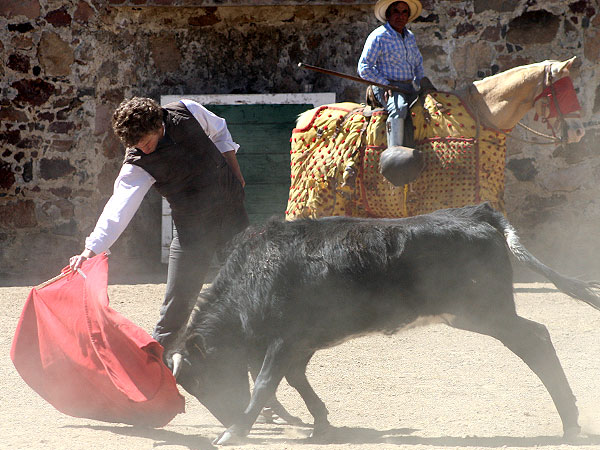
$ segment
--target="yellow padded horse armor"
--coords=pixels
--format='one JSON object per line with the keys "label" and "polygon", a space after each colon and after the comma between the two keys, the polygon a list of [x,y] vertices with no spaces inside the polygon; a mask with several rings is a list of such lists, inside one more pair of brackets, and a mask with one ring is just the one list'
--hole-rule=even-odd
{"label": "yellow padded horse armor", "polygon": [[458,96],[450,93],[434,92],[426,96],[422,105],[417,102],[411,109],[414,131],[415,147],[423,151],[426,165],[420,177],[409,185],[395,187],[379,173],[379,156],[386,147],[385,125],[388,114],[383,110],[371,110],[357,103],[342,103],[323,106],[317,109],[308,125],[293,130],[291,141],[291,185],[286,216],[288,220],[303,217],[314,218],[335,215],[366,217],[406,217],[430,212],[442,208],[457,207],[489,201],[497,210],[504,211],[503,195],[506,148],[506,135],[479,125]]}

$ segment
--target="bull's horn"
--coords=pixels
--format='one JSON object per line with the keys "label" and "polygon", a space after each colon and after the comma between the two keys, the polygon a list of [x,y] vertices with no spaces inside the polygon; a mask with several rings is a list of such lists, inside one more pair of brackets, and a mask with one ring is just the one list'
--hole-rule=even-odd
{"label": "bull's horn", "polygon": [[176,379],[182,367],[182,362],[183,358],[181,354],[179,353],[174,353],[172,357],[173,365],[173,374]]}

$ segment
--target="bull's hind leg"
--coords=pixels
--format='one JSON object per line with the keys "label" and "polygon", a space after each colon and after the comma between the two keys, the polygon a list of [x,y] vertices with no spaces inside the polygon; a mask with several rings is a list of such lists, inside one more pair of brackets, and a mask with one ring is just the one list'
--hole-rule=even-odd
{"label": "bull's hind leg", "polygon": [[313,354],[312,352],[308,357],[298,361],[291,365],[286,376],[288,383],[295,388],[302,398],[314,419],[314,426],[312,438],[320,438],[325,436],[331,427],[327,417],[328,411],[324,403],[315,392],[309,382],[306,376],[306,368]]}
{"label": "bull's hind leg", "polygon": [[562,421],[565,438],[577,437],[581,430],[578,424],[578,412],[576,401],[559,360],[557,356],[548,331],[544,325],[520,317],[515,314],[503,319],[494,319],[493,323],[488,326],[484,323],[477,321],[466,322],[459,319],[453,326],[491,336],[499,340],[509,349],[522,359],[534,372],[538,376],[549,392],[557,409]]}

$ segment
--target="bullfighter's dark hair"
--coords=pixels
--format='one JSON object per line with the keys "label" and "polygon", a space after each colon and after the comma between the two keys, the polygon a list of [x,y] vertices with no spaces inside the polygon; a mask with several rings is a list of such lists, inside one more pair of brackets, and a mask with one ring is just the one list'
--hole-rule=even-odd
{"label": "bullfighter's dark hair", "polygon": [[115,134],[126,146],[133,146],[138,143],[141,138],[148,134],[161,129],[163,121],[163,112],[161,106],[155,101],[149,98],[138,97],[134,97],[122,102],[115,111],[112,118],[112,126]]}

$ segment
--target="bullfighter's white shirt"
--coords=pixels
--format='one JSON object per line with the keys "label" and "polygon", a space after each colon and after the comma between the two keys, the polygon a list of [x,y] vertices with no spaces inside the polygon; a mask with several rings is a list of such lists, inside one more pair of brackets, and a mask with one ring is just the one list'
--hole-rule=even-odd
{"label": "bullfighter's white shirt", "polygon": [[[122,167],[120,172],[115,181],[112,195],[106,204],[99,218],[93,231],[85,240],[85,247],[97,254],[109,249],[127,227],[149,189],[154,184],[155,180],[148,172],[138,166],[126,163]],[[239,145],[233,141],[224,119],[214,114],[195,101],[185,99],[181,101],[196,119],[221,153],[239,150]]]}

